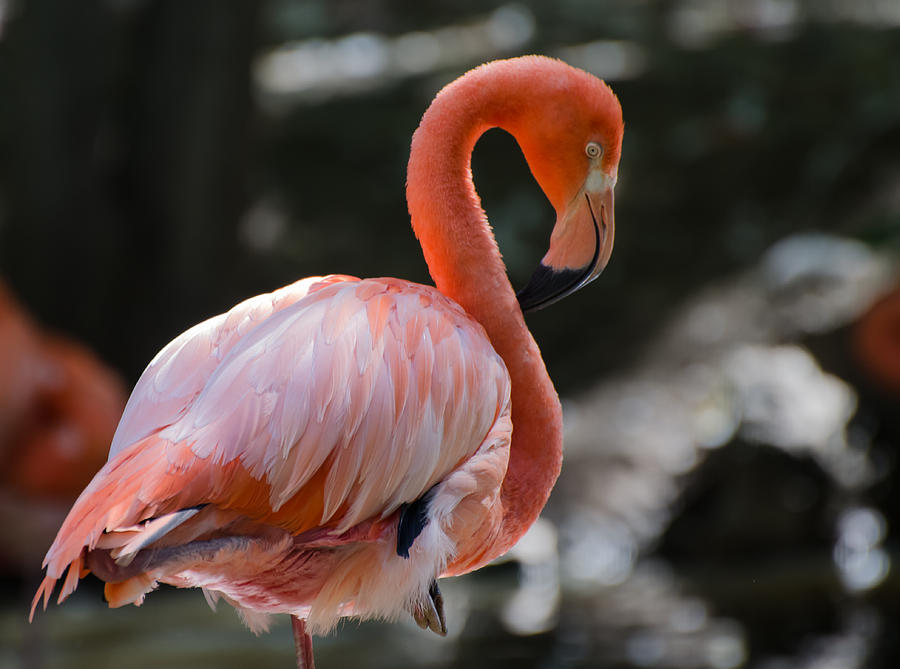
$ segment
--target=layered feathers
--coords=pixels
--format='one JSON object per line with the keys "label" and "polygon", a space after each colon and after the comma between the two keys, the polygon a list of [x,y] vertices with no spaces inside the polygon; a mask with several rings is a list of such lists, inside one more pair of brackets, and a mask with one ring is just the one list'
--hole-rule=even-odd
{"label": "layered feathers", "polygon": [[[138,550],[192,542],[244,528],[248,522],[283,530],[277,540],[309,533],[339,537],[365,522],[376,525],[459,469],[482,447],[491,449],[499,484],[505,469],[509,436],[509,380],[505,367],[477,323],[435,289],[399,280],[328,277],[304,280],[270,295],[256,297],[180,335],[153,360],[136,386],[114,440],[109,461],[79,498],[46,556],[47,576],[35,600],[48,598],[56,580],[71,566],[59,599],[68,596],[85,570],[84,550],[110,549],[118,567],[127,567]],[[144,575],[111,594],[138,602],[151,584]],[[464,496],[452,495],[441,502],[449,514]],[[442,567],[450,557],[451,545],[437,561]]]}

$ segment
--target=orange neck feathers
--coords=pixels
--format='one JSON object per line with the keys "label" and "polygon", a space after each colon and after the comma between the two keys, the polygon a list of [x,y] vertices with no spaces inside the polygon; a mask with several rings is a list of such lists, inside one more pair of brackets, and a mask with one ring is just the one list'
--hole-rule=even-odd
{"label": "orange neck feathers", "polygon": [[[511,377],[513,434],[508,469],[501,492],[503,520],[498,537],[483,558],[482,564],[508,550],[536,519],[547,500],[560,471],[562,459],[562,414],[560,404],[535,342],[526,325],[492,233],[472,181],[470,158],[477,139],[489,128],[501,127],[516,137],[537,180],[559,212],[571,196],[558,173],[566,168],[535,148],[542,144],[532,136],[544,132],[549,113],[562,125],[583,101],[571,97],[588,75],[557,61],[541,57],[528,57],[484,65],[444,88],[425,114],[413,138],[408,171],[407,197],[413,226],[437,288],[465,308],[484,327],[496,351],[503,357]],[[597,104],[619,105],[605,87],[610,102],[600,99]],[[617,146],[606,159],[618,162]],[[597,96],[591,89],[585,95]]]}

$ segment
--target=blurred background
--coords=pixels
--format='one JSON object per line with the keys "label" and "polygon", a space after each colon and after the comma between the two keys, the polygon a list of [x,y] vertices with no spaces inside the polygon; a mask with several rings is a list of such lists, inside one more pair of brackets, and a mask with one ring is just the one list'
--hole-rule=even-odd
{"label": "blurred background", "polygon": [[[610,667],[828,669],[898,666],[900,490],[896,487],[900,424],[900,283],[900,3],[892,0],[533,0],[519,2],[376,0],[0,1],[0,667],[290,667],[294,653],[286,621],[256,639],[227,606],[212,614],[200,593],[162,589],[139,608],[108,610],[90,580],[64,605],[25,623],[42,556],[71,501],[102,463],[128,390],[156,351],[185,328],[247,297],[317,273],[429,279],[404,208],[404,180],[410,135],[438,88],[483,60],[535,52],[556,56],[607,79],[623,103],[626,131],[617,194],[617,244],[610,267],[591,287],[528,319],[565,405],[566,467],[542,519],[503,563],[443,584],[450,636],[442,640],[410,624],[349,623],[316,645],[320,667]],[[553,217],[510,136],[491,130],[477,146],[472,169],[515,285],[523,285],[546,248]]]}

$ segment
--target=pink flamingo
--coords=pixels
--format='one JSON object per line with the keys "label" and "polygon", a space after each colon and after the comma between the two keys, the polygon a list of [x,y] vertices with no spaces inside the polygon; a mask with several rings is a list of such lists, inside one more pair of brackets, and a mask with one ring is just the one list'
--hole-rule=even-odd
{"label": "pink flamingo", "polygon": [[[507,551],[537,518],[558,475],[563,453],[560,403],[521,311],[552,303],[594,279],[606,265],[613,246],[613,198],[623,130],[619,101],[602,81],[555,59],[531,56],[483,64],[444,88],[430,106],[413,138],[406,189],[410,213],[436,288],[392,278],[313,277],[250,299],[178,336],[153,359],[133,391],[113,440],[108,461],[75,504],[44,559],[47,573],[33,601],[47,603],[56,582],[69,568],[58,599],[64,600],[88,571],[103,579],[109,605],[139,604],[158,582],[203,590],[234,605],[251,629],[265,628],[267,613],[291,614],[299,667],[312,666],[312,635],[328,632],[342,616],[392,619],[407,610],[424,629],[447,632],[437,578],[470,572]],[[470,157],[477,139],[491,127],[502,127],[516,137],[536,180],[558,213],[547,255],[517,300],[471,179]]]}
{"label": "pink flamingo", "polygon": [[31,569],[52,538],[72,503],[105,461],[110,442],[126,400],[125,388],[118,376],[83,346],[63,336],[48,332],[32,319],[0,280],[0,526],[5,527],[5,539],[0,546],[0,571],[22,574]]}

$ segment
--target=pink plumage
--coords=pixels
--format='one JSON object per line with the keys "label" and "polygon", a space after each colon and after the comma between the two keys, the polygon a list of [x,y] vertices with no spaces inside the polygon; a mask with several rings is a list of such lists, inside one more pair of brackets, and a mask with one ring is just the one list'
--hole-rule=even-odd
{"label": "pink plumage", "polygon": [[562,452],[561,407],[534,340],[529,332],[471,180],[469,158],[477,138],[492,125],[507,128],[517,137],[535,177],[559,214],[548,252],[525,294],[529,308],[550,304],[596,278],[610,257],[613,235],[613,195],[622,138],[621,108],[609,88],[595,77],[555,60],[534,56],[490,63],[446,86],[426,113],[413,139],[406,189],[413,223],[436,287],[389,278],[313,277],[246,301],[178,336],[153,359],[134,389],[112,443],[109,460],[78,499],[44,560],[48,572],[33,601],[46,604],[58,580],[66,576],[58,599],[65,599],[89,570],[106,582],[105,595],[112,606],[140,602],[160,582],[204,589],[211,601],[222,597],[238,608],[251,627],[261,628],[268,613],[292,614],[300,667],[312,666],[310,632],[327,632],[342,616],[393,618],[408,610],[422,627],[447,632],[437,578],[473,571],[509,549],[537,518],[560,471]]}
{"label": "pink plumage", "polygon": [[[452,478],[471,479],[469,463],[490,462],[500,481],[505,470],[510,437],[508,373],[479,324],[435,289],[395,279],[326,278],[302,281],[270,295],[258,296],[189,330],[160,353],[138,381],[114,439],[111,459],[80,497],[47,555],[46,595],[69,564],[77,564],[83,549],[107,549],[118,564],[148,544],[136,537],[155,530],[148,521],[206,504],[152,544],[159,548],[187,544],[229,527],[252,539],[249,544],[211,544],[217,560],[209,566],[207,553],[173,558],[137,575],[108,564],[110,604],[139,603],[157,581],[224,592],[233,604],[252,613],[290,613],[307,617],[314,632],[326,632],[341,615],[392,617],[413,605],[450,558],[447,549],[414,546],[409,561],[395,560],[397,510],[442,482],[432,504],[454,509],[467,489]],[[348,572],[363,570],[380,563],[383,577],[362,590]],[[282,582],[278,597],[259,594],[273,586],[248,577],[268,570]],[[401,568],[395,579],[385,577],[392,562]],[[443,530],[431,543],[448,542]]]}

